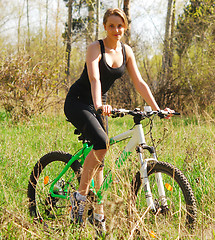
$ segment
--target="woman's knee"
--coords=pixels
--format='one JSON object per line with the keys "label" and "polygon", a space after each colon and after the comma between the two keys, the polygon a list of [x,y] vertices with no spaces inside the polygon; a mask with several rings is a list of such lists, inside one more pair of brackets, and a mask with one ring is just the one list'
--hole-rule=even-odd
{"label": "woman's knee", "polygon": [[102,150],[107,151],[109,148],[109,139],[107,135],[105,137],[96,139],[96,140],[93,145],[94,145],[93,148],[95,150]]}
{"label": "woman's knee", "polygon": [[109,149],[96,149],[98,150],[92,149],[94,150],[94,154],[99,160],[100,158],[102,162],[104,158],[108,150]]}
{"label": "woman's knee", "polygon": [[104,160],[107,150],[108,149],[100,149],[98,150],[92,150],[94,151],[94,155],[95,157],[98,161],[99,170],[100,168],[101,170],[104,166]]}

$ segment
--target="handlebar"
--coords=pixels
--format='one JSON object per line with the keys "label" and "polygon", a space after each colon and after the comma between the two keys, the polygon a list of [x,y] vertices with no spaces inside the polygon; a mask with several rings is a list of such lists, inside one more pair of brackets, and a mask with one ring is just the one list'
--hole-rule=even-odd
{"label": "handlebar", "polygon": [[[178,112],[171,113],[167,111],[162,110],[158,111],[151,111],[153,110],[145,111],[141,111],[139,110],[141,109],[137,108],[133,110],[121,109],[115,109],[111,111],[111,114],[112,118],[122,117],[126,115],[131,115],[135,117],[139,117],[141,121],[142,120],[150,117],[153,115],[157,115],[161,118],[165,118],[166,117],[170,114],[175,115],[180,115],[180,113]],[[102,114],[102,109],[98,109],[97,112],[98,114]]]}

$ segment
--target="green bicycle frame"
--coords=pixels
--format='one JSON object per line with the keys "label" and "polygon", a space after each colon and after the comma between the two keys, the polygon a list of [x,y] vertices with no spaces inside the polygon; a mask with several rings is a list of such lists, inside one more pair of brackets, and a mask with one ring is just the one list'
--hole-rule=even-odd
{"label": "green bicycle frame", "polygon": [[[62,171],[53,181],[51,184],[49,192],[50,193],[52,197],[62,198],[63,199],[67,199],[69,198],[68,191],[69,184],[74,177],[75,175],[74,171],[68,182],[65,184],[64,189],[64,194],[66,195],[62,195],[54,193],[54,187],[55,185],[66,172],[69,169],[73,162],[80,159],[80,162],[82,166],[83,164],[85,159],[91,150],[93,146],[88,146],[88,144],[84,142],[82,150],[81,148],[72,158],[71,158]],[[97,193],[94,191],[94,192],[97,196],[97,200],[99,204],[101,203],[102,199],[102,192],[108,189],[109,186],[113,181],[111,172],[109,172],[104,181],[102,185]],[[124,162],[131,153],[124,150],[123,151],[120,156],[116,161],[115,163],[118,167],[122,166]],[[114,141],[111,137],[110,141],[110,145],[112,145],[120,141]],[[94,180],[92,178],[91,186],[89,187],[94,188]]]}
{"label": "green bicycle frame", "polygon": [[[68,190],[68,188],[69,184],[74,177],[75,175],[74,171],[69,181],[66,184],[64,188],[64,191],[65,195],[61,195],[57,194],[54,193],[54,187],[55,185],[66,172],[69,169],[73,162],[80,159],[81,161],[79,162],[83,165],[85,159],[87,155],[88,155],[92,148],[92,146],[88,146],[87,142],[86,144],[85,142],[83,145],[83,148],[81,149],[73,156],[72,157],[66,165],[64,169],[62,171],[53,181],[50,187],[50,189],[49,191],[52,197],[62,198],[65,199],[69,198],[68,194],[67,196]],[[93,179],[91,185],[94,186]]]}

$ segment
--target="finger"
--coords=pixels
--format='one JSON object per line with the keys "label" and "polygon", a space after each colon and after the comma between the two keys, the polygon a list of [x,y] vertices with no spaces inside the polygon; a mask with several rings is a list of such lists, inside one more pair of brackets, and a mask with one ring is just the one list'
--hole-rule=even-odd
{"label": "finger", "polygon": [[175,111],[169,108],[168,108],[163,109],[169,113],[168,116],[165,117],[165,119],[168,119],[174,115],[172,113],[176,112]]}
{"label": "finger", "polygon": [[107,110],[108,116],[110,116],[112,111],[112,107],[109,105],[107,105]]}
{"label": "finger", "polygon": [[112,108],[110,105],[103,105],[103,115],[108,116],[111,114]]}

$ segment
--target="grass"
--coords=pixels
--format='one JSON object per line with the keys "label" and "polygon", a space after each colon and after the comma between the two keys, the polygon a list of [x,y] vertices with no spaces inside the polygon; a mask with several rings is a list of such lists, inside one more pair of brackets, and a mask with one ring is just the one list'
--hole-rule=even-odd
{"label": "grass", "polygon": [[[58,150],[62,150],[66,152],[73,153],[81,146],[73,132],[74,128],[70,123],[66,122],[63,114],[61,113],[54,115],[43,115],[33,118],[27,122],[20,122],[14,125],[4,112],[0,112],[0,227],[0,239],[92,239],[94,234],[91,228],[87,227],[85,231],[72,227],[65,219],[65,223],[59,223],[59,230],[56,232],[45,231],[41,225],[34,224],[28,212],[27,186],[29,177],[33,167],[40,157],[48,152]],[[183,171],[191,184],[197,200],[198,214],[198,219],[196,229],[192,235],[187,233],[186,239],[215,239],[215,180],[214,176],[215,170],[215,155],[214,151],[215,137],[215,128],[213,119],[208,116],[207,118],[194,118],[176,117],[171,120],[156,119],[153,132],[154,142],[157,147],[157,152],[159,160],[169,162],[176,166]],[[106,195],[107,222],[110,233],[108,239],[135,239],[134,229],[124,214],[128,207],[126,200],[128,190],[116,190],[113,183],[111,196]],[[132,127],[132,122],[130,117],[125,117],[121,119],[109,119],[109,135],[115,135]],[[167,229],[161,234],[158,229],[153,229],[158,239],[172,239],[172,232]],[[143,224],[141,231],[146,239],[154,239],[153,235],[147,227]],[[106,158],[106,166],[112,166],[112,159],[116,158],[111,149]],[[123,182],[122,174],[116,173],[117,179],[122,178],[121,185],[123,189],[129,189],[128,181]],[[115,147],[114,154],[122,149],[123,145],[120,142],[119,149]],[[146,137],[147,143],[151,142],[148,134]]]}

